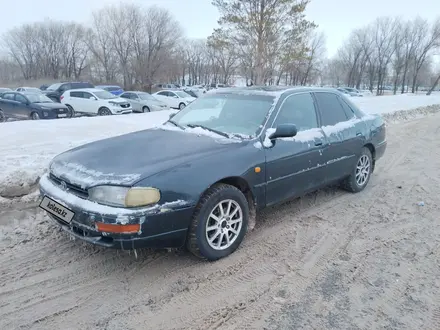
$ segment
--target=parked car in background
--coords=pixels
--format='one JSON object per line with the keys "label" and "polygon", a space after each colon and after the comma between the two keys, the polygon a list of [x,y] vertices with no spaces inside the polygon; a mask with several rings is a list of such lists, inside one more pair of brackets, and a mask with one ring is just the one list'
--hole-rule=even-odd
{"label": "parked car in background", "polygon": [[199,97],[194,90],[187,88],[185,88],[181,90],[185,91],[184,92],[191,96],[195,98],[198,98]]}
{"label": "parked car in background", "polygon": [[343,89],[345,89],[351,97],[352,96],[362,97],[363,95],[360,91],[354,88],[347,87],[343,87]]}
{"label": "parked car in background", "polygon": [[12,89],[8,88],[4,88],[0,87],[0,94],[5,92],[12,91]]}
{"label": "parked car in background", "polygon": [[350,96],[350,93],[344,88],[340,87],[339,86],[336,90],[346,95],[346,96]]}
{"label": "parked car in background", "polygon": [[49,86],[43,93],[55,102],[61,102],[61,96],[65,91],[70,90],[76,89],[91,88],[95,88],[93,84],[86,82],[63,82],[59,83],[56,83]]}
{"label": "parked car in background", "polygon": [[42,91],[46,90],[50,85],[44,84],[42,85],[38,88]]}
{"label": "parked car in background", "polygon": [[27,92],[38,93],[42,93],[41,89],[33,87],[19,87],[15,89],[17,90],[15,91],[22,92]]}
{"label": "parked car in background", "polygon": [[105,90],[117,96],[118,96],[125,92],[124,91],[122,87],[115,85],[98,85],[94,87],[97,88]]}
{"label": "parked car in background", "polygon": [[54,158],[46,174],[40,179],[41,206],[61,228],[76,238],[103,247],[121,249],[187,247],[195,256],[214,261],[227,256],[239,247],[250,225],[255,223],[256,212],[337,182],[350,192],[357,193],[366,187],[378,161],[384,154],[387,146],[385,123],[379,115],[366,115],[347,98],[342,96],[333,89],[261,87],[249,88],[222,89],[198,99],[177,113],[161,126],[93,142],[63,153]]}
{"label": "parked car in background", "polygon": [[168,110],[169,108],[167,104],[157,99],[150,94],[145,92],[137,91],[127,91],[120,95],[120,97],[129,100],[130,103],[134,112],[147,112],[164,110]]}
{"label": "parked car in background", "polygon": [[171,108],[181,109],[185,108],[185,107],[196,99],[197,98],[193,97],[185,92],[180,90],[174,91],[176,90],[162,90],[152,94],[152,95],[159,100],[165,103]]}
{"label": "parked car in background", "polygon": [[154,87],[164,89],[176,89],[179,87],[175,84],[157,84],[155,85],[154,86]]}
{"label": "parked car in background", "polygon": [[61,103],[65,104],[72,112],[87,115],[98,115],[102,116],[109,115],[127,114],[132,113],[132,108],[130,103],[126,99],[116,96],[109,92],[101,89],[90,88],[88,89],[78,89],[66,91],[61,97]]}
{"label": "parked car in background", "polygon": [[67,107],[59,103],[56,103],[41,93],[25,92],[18,92],[12,91],[10,92],[6,92],[1,95],[0,102],[0,122],[5,121],[10,118],[15,119],[30,119],[34,120],[43,119],[51,119],[72,117]]}

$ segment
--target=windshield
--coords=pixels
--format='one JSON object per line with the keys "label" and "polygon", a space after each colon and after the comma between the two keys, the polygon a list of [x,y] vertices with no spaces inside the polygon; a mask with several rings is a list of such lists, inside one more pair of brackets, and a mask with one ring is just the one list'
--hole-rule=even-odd
{"label": "windshield", "polygon": [[57,83],[53,84],[48,87],[47,86],[47,90],[51,90],[55,91],[56,90],[60,87],[62,83]]}
{"label": "windshield", "polygon": [[192,96],[186,93],[187,92],[179,91],[175,91],[173,92],[181,98],[185,98],[190,97]]}
{"label": "windshield", "polygon": [[28,98],[31,103],[53,103],[53,101],[51,99],[44,95],[40,93],[25,93],[26,97]]}
{"label": "windshield", "polygon": [[263,95],[213,94],[199,98],[177,113],[172,119],[177,124],[183,127],[190,125],[202,125],[210,129],[232,134],[239,134],[249,136],[253,136],[261,129],[261,125],[264,124],[267,115],[274,101],[274,97]]}
{"label": "windshield", "polygon": [[103,90],[102,91],[98,91],[94,92],[95,96],[100,99],[114,99],[119,97],[107,91]]}
{"label": "windshield", "polygon": [[151,95],[147,93],[138,93],[138,97],[139,95],[140,99],[145,100],[151,100],[156,101],[156,99]]}

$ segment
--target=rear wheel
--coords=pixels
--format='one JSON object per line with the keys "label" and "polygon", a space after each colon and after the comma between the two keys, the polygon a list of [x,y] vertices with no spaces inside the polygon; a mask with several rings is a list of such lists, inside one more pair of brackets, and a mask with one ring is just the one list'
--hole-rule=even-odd
{"label": "rear wheel", "polygon": [[34,120],[39,120],[40,118],[39,114],[37,112],[33,112],[32,114],[31,112],[31,119]]}
{"label": "rear wheel", "polygon": [[353,170],[349,177],[345,179],[343,183],[343,187],[347,190],[354,193],[362,191],[367,185],[371,176],[373,168],[373,161],[371,152],[368,148],[364,147],[359,157]]}
{"label": "rear wheel", "polygon": [[150,112],[150,110],[148,106],[144,106],[142,109],[142,111],[143,113],[148,112]]}
{"label": "rear wheel", "polygon": [[104,107],[100,109],[99,108],[98,115],[103,116],[113,115],[112,114],[112,113],[108,108]]}
{"label": "rear wheel", "polygon": [[189,231],[187,242],[187,249],[197,257],[213,261],[228,256],[236,250],[242,242],[247,230],[249,215],[249,206],[246,198],[241,191],[233,186],[224,184],[219,184],[212,187],[203,195],[198,204],[194,213]]}
{"label": "rear wheel", "polygon": [[0,123],[7,121],[6,120],[6,116],[4,114],[2,110],[0,110]]}
{"label": "rear wheel", "polygon": [[185,108],[185,104],[184,103],[180,103],[179,106],[179,110],[181,110]]}

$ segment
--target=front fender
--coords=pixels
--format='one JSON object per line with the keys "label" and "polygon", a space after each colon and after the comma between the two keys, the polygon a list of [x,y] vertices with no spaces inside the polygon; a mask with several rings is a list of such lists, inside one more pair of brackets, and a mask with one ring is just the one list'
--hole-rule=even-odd
{"label": "front fender", "polygon": [[[194,161],[186,163],[180,165],[151,176],[136,183],[135,186],[149,186],[158,188],[161,192],[161,203],[172,202],[178,200],[182,200],[192,205],[196,205],[202,194],[211,186],[222,179],[230,177],[241,177],[247,182],[251,190],[256,201],[265,201],[265,157],[263,149],[259,149],[253,146],[253,142],[250,142],[240,148],[235,148]],[[255,167],[260,167],[260,171],[256,174]]]}

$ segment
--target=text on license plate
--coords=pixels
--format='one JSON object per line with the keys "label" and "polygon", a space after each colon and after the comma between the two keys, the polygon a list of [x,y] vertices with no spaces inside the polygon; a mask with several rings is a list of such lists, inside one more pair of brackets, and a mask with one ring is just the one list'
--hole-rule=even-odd
{"label": "text on license plate", "polygon": [[58,114],[59,119],[60,118],[67,117],[67,114]]}
{"label": "text on license plate", "polygon": [[70,210],[62,205],[56,202],[50,198],[46,196],[44,196],[39,206],[44,210],[59,218],[64,221],[64,222],[69,223],[71,222],[74,216],[74,212]]}

